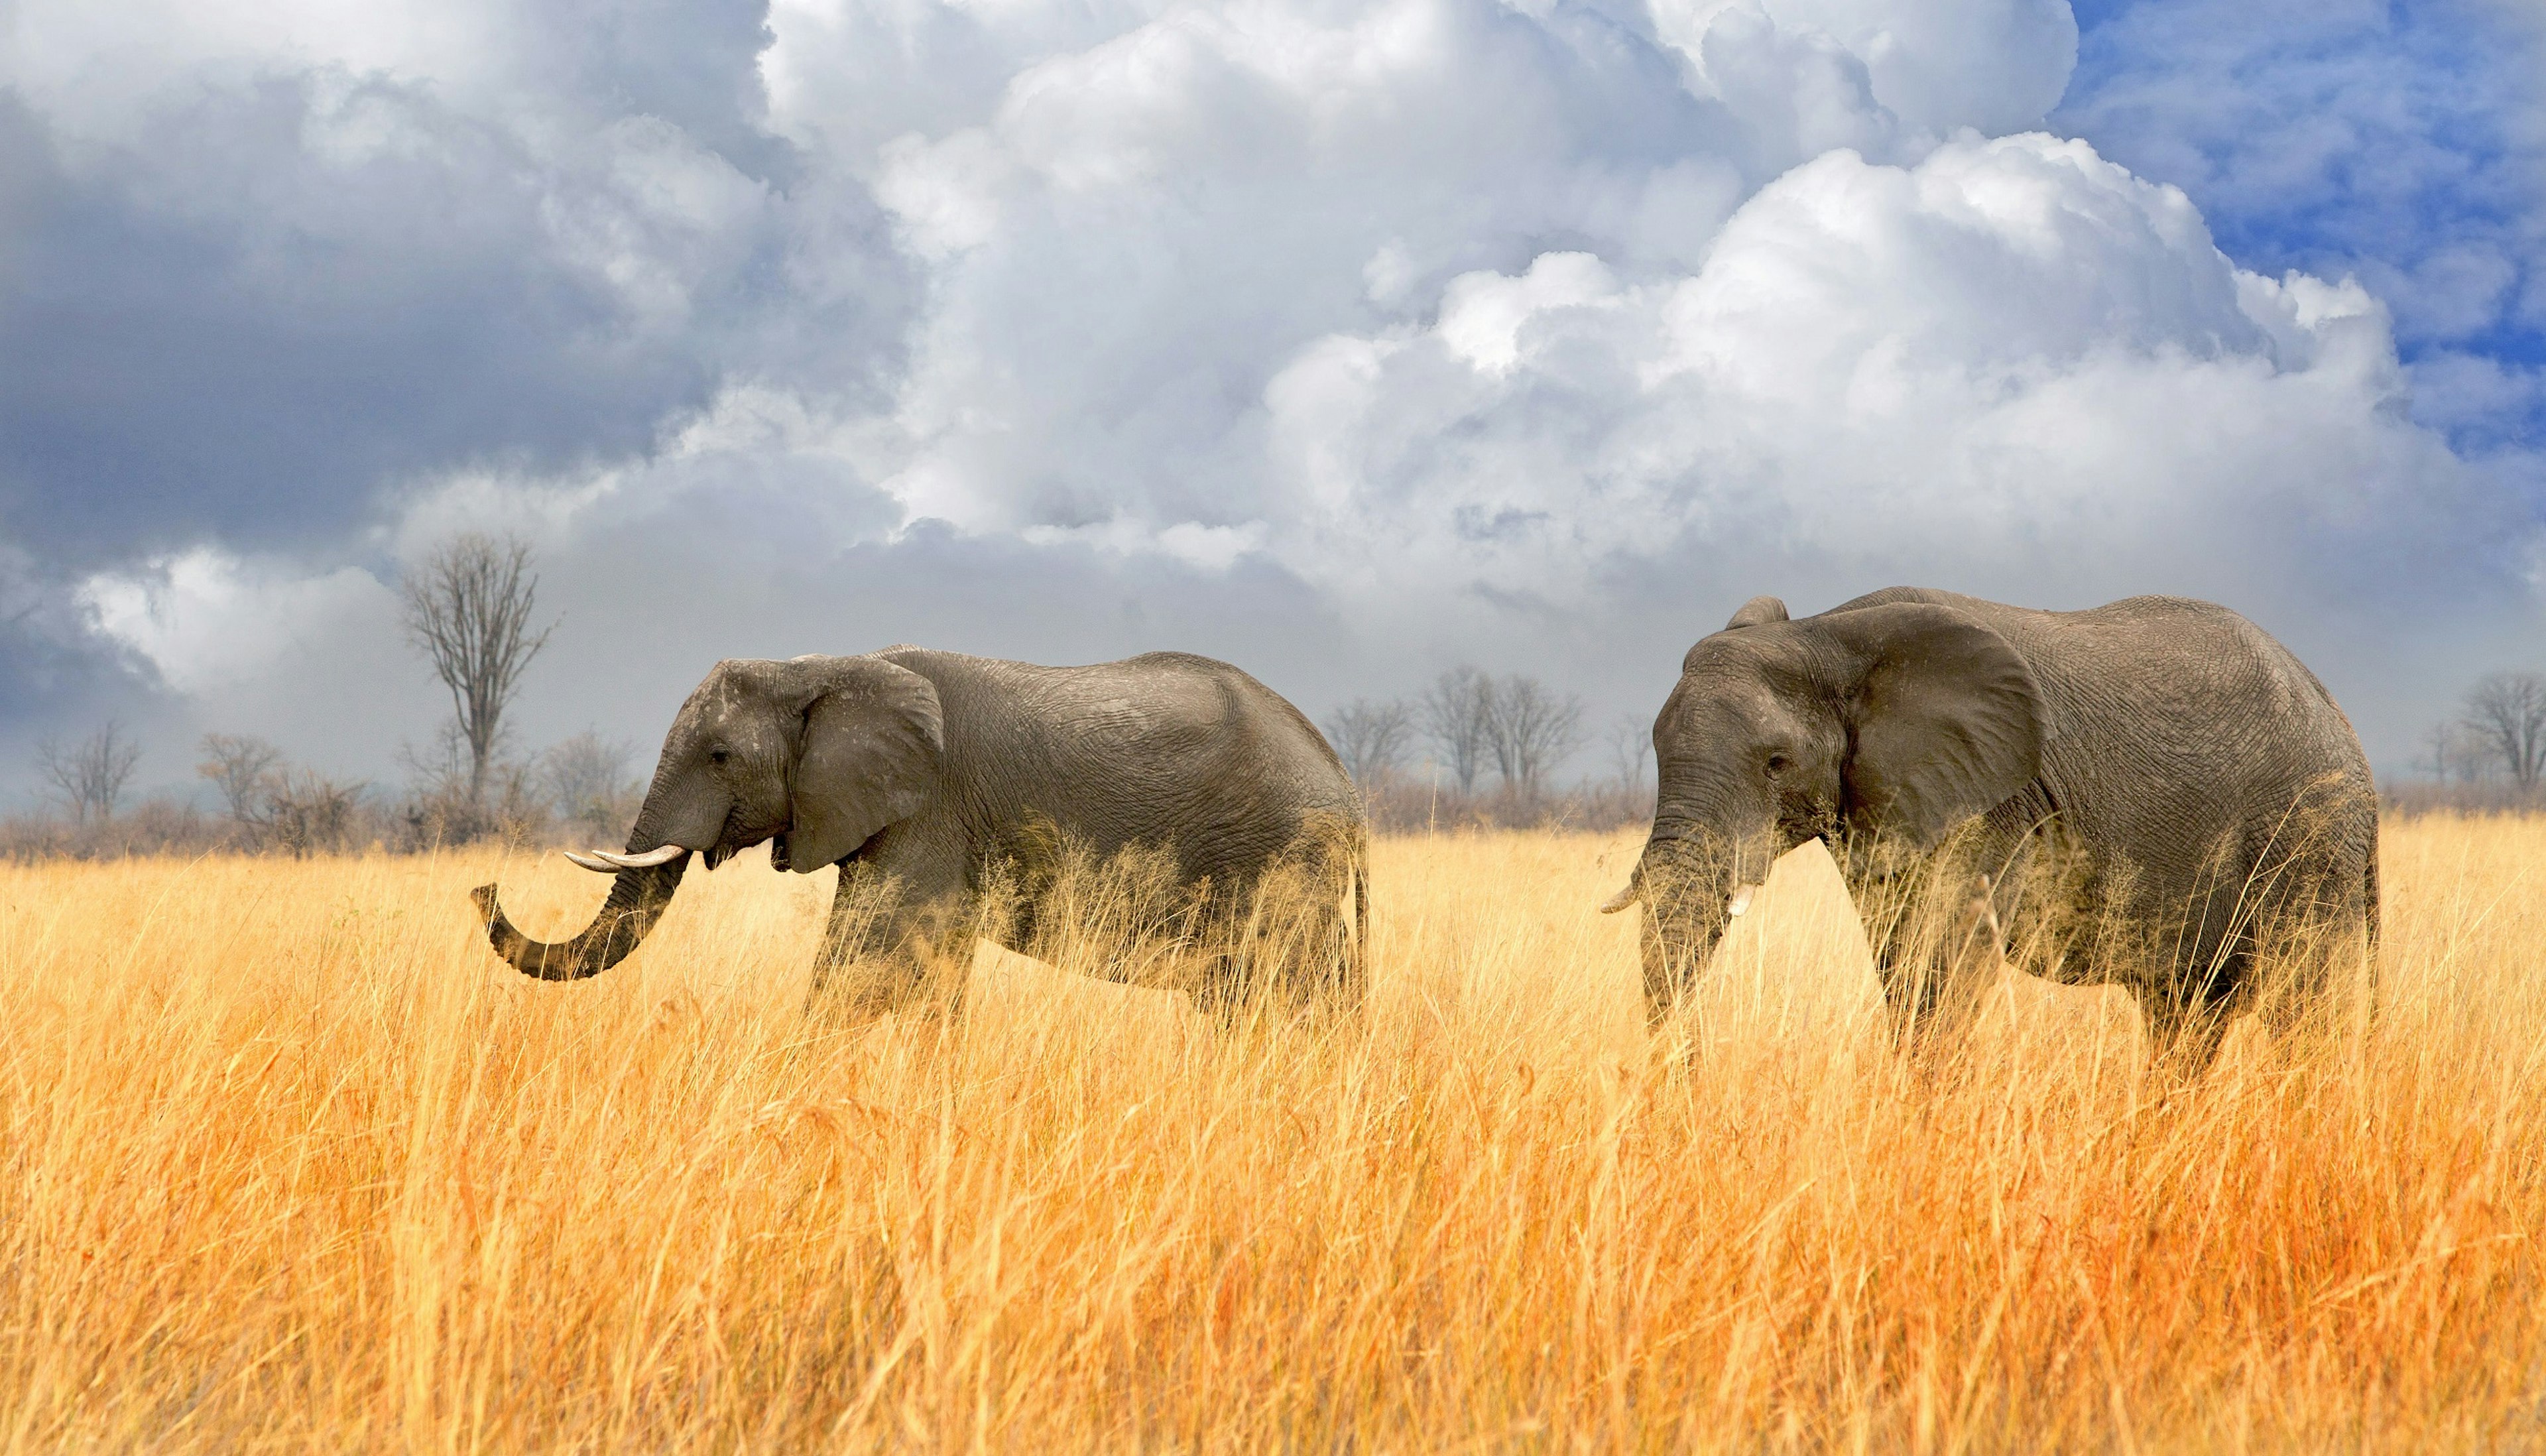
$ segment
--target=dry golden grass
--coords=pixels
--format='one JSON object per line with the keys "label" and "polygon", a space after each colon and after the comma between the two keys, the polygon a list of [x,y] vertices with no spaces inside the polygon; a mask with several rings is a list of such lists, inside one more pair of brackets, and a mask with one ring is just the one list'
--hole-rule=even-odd
{"label": "dry golden grass", "polygon": [[2389,825],[2383,1015],[2372,1034],[2276,1047],[2244,1030],[2197,1086],[2143,1072],[2136,1016],[2111,994],[2011,984],[1966,1058],[1931,1084],[1905,1074],[1883,1046],[1863,947],[1818,849],[1789,857],[1724,953],[1702,1001],[1655,1051],[1641,1036],[1631,916],[1593,915],[1633,853],[1628,840],[1517,835],[1382,841],[1376,852],[1374,1014],[1366,1036],[1260,1024],[1223,1035],[1163,999],[985,956],[969,1016],[840,1030],[800,1013],[828,878],[696,872],[647,947],[596,983],[538,985],[492,960],[463,893],[498,871],[526,930],[570,930],[602,887],[552,857],[62,864],[0,871],[0,1443],[10,1450],[1124,1449],[2538,1449],[2546,1431],[2546,821],[2425,819]]}

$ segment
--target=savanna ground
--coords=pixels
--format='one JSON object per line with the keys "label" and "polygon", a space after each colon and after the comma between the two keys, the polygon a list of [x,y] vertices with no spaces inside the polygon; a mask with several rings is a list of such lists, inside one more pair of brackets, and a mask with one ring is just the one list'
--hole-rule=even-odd
{"label": "savanna ground", "polygon": [[2380,1019],[2277,1046],[2245,1029],[2198,1084],[2145,1071],[2136,1013],[2114,994],[2008,982],[1965,1056],[1933,1077],[1907,1073],[1885,1048],[1863,941],[1817,847],[1787,858],[1657,1050],[1641,1035],[1631,915],[1594,915],[1633,854],[1630,838],[1522,833],[1382,840],[1376,851],[1372,1026],[1204,1025],[1170,1000],[985,955],[967,1015],[839,1028],[801,1011],[829,878],[695,871],[645,949],[595,983],[540,985],[493,961],[464,895],[490,877],[534,935],[578,927],[603,887],[552,855],[54,863],[0,869],[0,1448],[51,1450],[1201,1449],[2521,1450],[2546,1437],[2546,820],[2431,817],[2390,822]]}

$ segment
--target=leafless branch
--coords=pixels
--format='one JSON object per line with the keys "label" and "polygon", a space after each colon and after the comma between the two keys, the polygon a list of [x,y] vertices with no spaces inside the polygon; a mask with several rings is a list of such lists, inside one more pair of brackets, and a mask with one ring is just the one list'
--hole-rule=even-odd
{"label": "leafless branch", "polygon": [[225,811],[232,823],[250,831],[261,825],[268,802],[283,765],[283,754],[277,746],[257,736],[210,732],[201,739],[202,759],[197,765],[197,775],[212,782],[222,796]]}
{"label": "leafless branch", "polygon": [[526,668],[544,645],[554,626],[532,630],[537,585],[527,543],[467,532],[441,545],[404,581],[404,623],[411,642],[424,653],[452,695],[457,734],[467,755],[467,791],[471,804],[483,804],[489,768],[503,737],[505,717]]}
{"label": "leafless branch", "polygon": [[2495,673],[2479,681],[2466,697],[2466,723],[2506,771],[2523,794],[2534,790],[2546,765],[2546,676],[2533,672]]}
{"label": "leafless branch", "polygon": [[1325,728],[1328,737],[1355,783],[1366,789],[1401,765],[1412,737],[1412,724],[1407,707],[1400,699],[1375,702],[1360,698],[1330,714]]}
{"label": "leafless branch", "polygon": [[1649,720],[1634,714],[1625,714],[1613,720],[1608,732],[1608,741],[1619,782],[1628,791],[1640,790],[1645,783],[1647,768],[1652,756],[1652,726]]}
{"label": "leafless branch", "polygon": [[1578,699],[1570,695],[1559,696],[1532,677],[1513,675],[1488,685],[1485,705],[1487,738],[1504,782],[1527,792],[1541,789],[1547,776],[1580,745],[1582,708]]}
{"label": "leafless branch", "polygon": [[60,795],[76,822],[112,820],[118,803],[135,771],[140,753],[140,746],[122,736],[119,724],[110,721],[99,732],[77,744],[67,746],[48,736],[38,743],[39,775]]}
{"label": "leafless branch", "polygon": [[1462,792],[1473,792],[1492,742],[1492,704],[1494,688],[1490,677],[1464,663],[1443,674],[1419,698],[1417,707],[1424,731]]}
{"label": "leafless branch", "polygon": [[269,785],[264,820],[276,840],[297,858],[343,847],[356,820],[356,812],[368,785],[359,781],[337,781],[307,770],[275,775]]}
{"label": "leafless branch", "polygon": [[542,776],[559,814],[593,836],[592,842],[607,847],[625,833],[636,811],[642,788],[630,771],[635,748],[625,741],[607,739],[588,729],[550,748],[540,761]]}

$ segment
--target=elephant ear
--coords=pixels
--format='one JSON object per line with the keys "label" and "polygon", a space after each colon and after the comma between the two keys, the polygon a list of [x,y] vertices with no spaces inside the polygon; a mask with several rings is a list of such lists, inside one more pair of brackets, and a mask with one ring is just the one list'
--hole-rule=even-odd
{"label": "elephant ear", "polygon": [[906,668],[873,657],[832,657],[806,661],[813,694],[806,708],[803,745],[792,780],[793,824],[786,839],[791,867],[806,874],[845,858],[887,825],[918,813],[934,790],[944,746],[941,705],[933,683]]}
{"label": "elephant ear", "polygon": [[1728,622],[1725,630],[1729,631],[1754,626],[1788,622],[1790,618],[1786,604],[1776,596],[1764,594],[1752,597],[1739,609]]}
{"label": "elephant ear", "polygon": [[1857,678],[1845,697],[1852,748],[1842,774],[1850,823],[1930,846],[1964,819],[1989,811],[2025,787],[2039,772],[2044,733],[2042,695],[2031,671],[2001,635],[1957,609],[1924,603],[1896,603],[1825,616],[1826,630],[1852,650]]}

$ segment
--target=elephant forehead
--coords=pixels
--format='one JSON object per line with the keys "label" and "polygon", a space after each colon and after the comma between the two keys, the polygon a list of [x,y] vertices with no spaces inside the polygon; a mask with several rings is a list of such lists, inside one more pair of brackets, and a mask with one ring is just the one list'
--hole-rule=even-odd
{"label": "elephant forehead", "polygon": [[1800,623],[1779,622],[1759,624],[1716,633],[1697,641],[1683,657],[1683,673],[1694,673],[1710,669],[1746,671],[1754,674],[1798,665],[1813,654],[1814,642]]}
{"label": "elephant forehead", "polygon": [[766,688],[781,674],[797,668],[797,663],[762,659],[723,659],[716,663],[702,683],[702,690],[743,691]]}
{"label": "elephant forehead", "polygon": [[1802,624],[1768,624],[1715,635],[1696,643],[1684,657],[1680,687],[1687,692],[1721,698],[1749,697],[1763,704],[1783,705],[1829,694],[1832,684],[1849,676],[1844,656]]}
{"label": "elephant forehead", "polygon": [[1697,663],[1684,671],[1671,699],[1680,717],[1698,717],[1720,724],[1741,724],[1763,728],[1789,717],[1767,664],[1754,660],[1719,657]]}
{"label": "elephant forehead", "polygon": [[727,712],[762,706],[783,687],[801,679],[801,670],[795,663],[756,659],[723,659],[715,665],[692,695],[689,704],[695,711]]}
{"label": "elephant forehead", "polygon": [[674,728],[683,733],[710,733],[732,739],[746,739],[765,731],[777,731],[775,685],[766,675],[749,670],[754,664],[720,664],[688,699]]}

